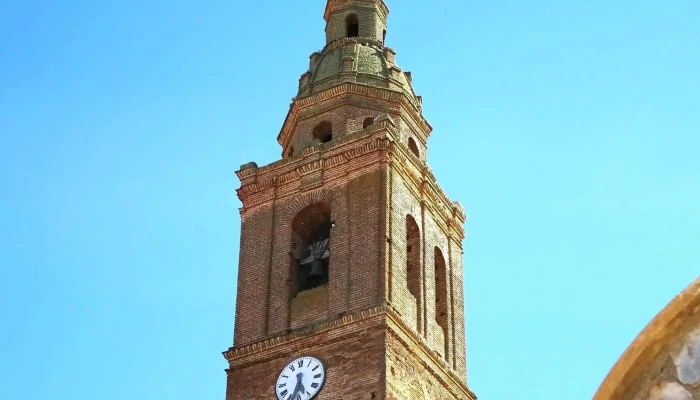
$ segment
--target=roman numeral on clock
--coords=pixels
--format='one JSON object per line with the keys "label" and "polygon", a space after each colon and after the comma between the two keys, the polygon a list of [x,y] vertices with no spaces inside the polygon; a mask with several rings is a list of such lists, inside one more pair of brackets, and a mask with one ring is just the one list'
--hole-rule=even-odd
{"label": "roman numeral on clock", "polygon": [[315,389],[319,387],[319,383],[313,383],[312,382],[311,387]]}

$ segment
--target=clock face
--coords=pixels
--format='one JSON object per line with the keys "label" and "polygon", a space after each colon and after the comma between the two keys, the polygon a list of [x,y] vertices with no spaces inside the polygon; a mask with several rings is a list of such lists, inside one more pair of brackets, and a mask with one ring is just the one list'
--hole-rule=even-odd
{"label": "clock face", "polygon": [[321,389],[325,381],[325,369],[321,361],[316,358],[307,356],[298,358],[289,363],[280,373],[275,388],[276,395],[279,400],[308,400],[314,398]]}

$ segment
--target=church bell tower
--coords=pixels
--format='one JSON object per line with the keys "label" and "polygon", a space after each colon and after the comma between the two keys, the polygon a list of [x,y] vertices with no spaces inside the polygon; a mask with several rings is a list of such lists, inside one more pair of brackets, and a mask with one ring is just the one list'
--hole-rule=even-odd
{"label": "church bell tower", "polygon": [[476,399],[467,386],[462,253],[464,209],[445,195],[427,164],[427,142],[432,130],[422,114],[422,99],[412,89],[412,74],[397,67],[394,50],[385,44],[389,10],[383,0],[328,0],[324,15],[326,39],[325,48],[310,55],[309,69],[299,78],[299,87],[277,139],[281,147],[281,159],[263,167],[249,162],[237,172],[241,185],[237,192],[242,203],[239,269],[233,346],[223,353],[228,363],[226,400],[273,399],[412,399]]}

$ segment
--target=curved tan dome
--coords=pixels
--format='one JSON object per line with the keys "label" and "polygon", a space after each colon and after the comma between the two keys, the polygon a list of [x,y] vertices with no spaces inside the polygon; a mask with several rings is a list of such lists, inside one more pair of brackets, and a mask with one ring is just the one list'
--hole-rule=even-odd
{"label": "curved tan dome", "polygon": [[668,304],[640,333],[611,370],[601,385],[593,400],[689,400],[700,399],[700,277]]}
{"label": "curved tan dome", "polygon": [[385,89],[400,91],[408,95],[411,100],[420,103],[419,99],[415,94],[411,86],[410,73],[404,72],[395,64],[394,58],[395,54],[393,50],[384,46],[377,40],[366,38],[342,38],[327,45],[322,52],[314,53],[311,57],[310,70],[301,77],[299,92],[297,98],[303,98],[323,91],[345,82],[353,82]]}

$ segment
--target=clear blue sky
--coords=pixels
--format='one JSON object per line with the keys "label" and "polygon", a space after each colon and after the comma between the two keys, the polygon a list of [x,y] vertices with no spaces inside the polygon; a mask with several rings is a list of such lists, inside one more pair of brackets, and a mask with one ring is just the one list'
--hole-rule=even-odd
{"label": "clear blue sky", "polygon": [[[276,160],[281,151],[275,140],[310,54],[324,45],[323,0],[229,1],[26,1],[4,2],[0,9],[0,340],[0,399],[10,400],[224,399],[226,364],[220,353],[231,344],[237,267],[239,226],[236,169],[252,159],[261,165]],[[388,0],[391,12],[387,44],[397,50],[398,65],[413,72],[416,91],[424,97],[425,114],[435,129],[429,143],[429,162],[447,194],[463,204],[469,216],[465,246],[469,379],[471,388],[484,400],[589,399],[620,354],[654,315],[700,273],[700,3],[696,0],[543,0],[523,1],[447,0],[439,2]]]}

